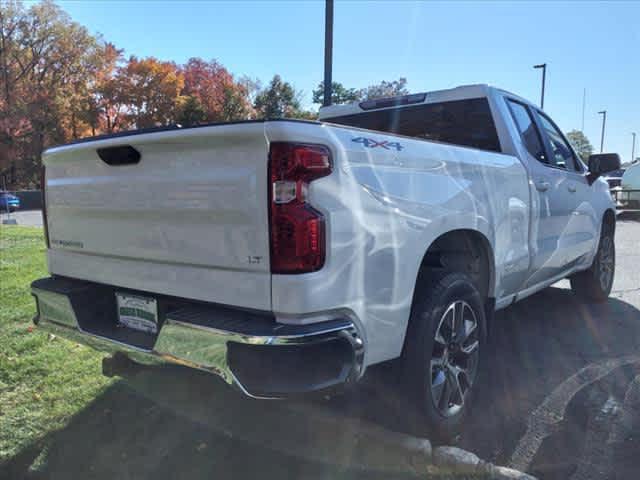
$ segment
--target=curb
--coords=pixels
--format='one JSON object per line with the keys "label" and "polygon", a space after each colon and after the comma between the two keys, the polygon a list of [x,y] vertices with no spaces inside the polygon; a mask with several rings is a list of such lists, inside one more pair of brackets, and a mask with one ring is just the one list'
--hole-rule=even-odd
{"label": "curb", "polygon": [[482,460],[476,455],[471,452],[452,446],[440,446],[433,450],[432,460],[434,465],[445,471],[468,474],[496,480],[535,480],[537,478],[520,471],[496,465]]}

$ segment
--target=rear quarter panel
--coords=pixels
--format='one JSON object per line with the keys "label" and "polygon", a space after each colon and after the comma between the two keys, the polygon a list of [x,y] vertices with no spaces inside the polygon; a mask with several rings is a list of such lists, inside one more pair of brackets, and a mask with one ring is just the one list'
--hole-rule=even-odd
{"label": "rear quarter panel", "polygon": [[[331,148],[335,171],[329,176],[312,183],[309,192],[310,202],[326,215],[328,227],[328,252],[324,269],[304,275],[274,275],[272,279],[272,306],[281,321],[300,322],[320,311],[340,310],[352,316],[361,327],[367,344],[365,363],[371,364],[397,357],[401,352],[419,266],[426,251],[433,241],[444,233],[459,229],[475,229],[487,238],[495,254],[495,281],[490,294],[494,296],[512,293],[521,283],[529,264],[528,246],[529,198],[527,175],[519,160],[512,156],[325,124],[326,125],[284,124],[267,124],[266,132],[269,141],[286,140],[325,144]],[[353,140],[362,137],[379,142],[399,142],[401,149],[368,146]]]}

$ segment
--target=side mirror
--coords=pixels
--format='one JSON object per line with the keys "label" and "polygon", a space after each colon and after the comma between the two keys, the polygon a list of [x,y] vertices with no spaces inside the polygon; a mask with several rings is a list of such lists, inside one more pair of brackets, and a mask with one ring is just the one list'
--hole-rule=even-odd
{"label": "side mirror", "polygon": [[599,177],[604,174],[621,168],[621,161],[619,155],[616,153],[605,153],[601,154],[593,154],[589,156],[588,163],[589,170],[588,179],[590,184],[594,182]]}

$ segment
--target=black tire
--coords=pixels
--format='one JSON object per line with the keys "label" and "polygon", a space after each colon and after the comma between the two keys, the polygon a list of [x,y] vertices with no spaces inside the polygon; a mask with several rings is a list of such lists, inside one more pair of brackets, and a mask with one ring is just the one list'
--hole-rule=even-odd
{"label": "black tire", "polygon": [[611,224],[603,224],[597,252],[591,267],[570,277],[571,288],[575,294],[585,300],[598,303],[607,301],[611,291],[615,274],[615,255],[614,228]]}
{"label": "black tire", "polygon": [[[446,272],[421,282],[417,287],[403,354],[403,382],[418,414],[412,422],[412,428],[415,432],[443,442],[451,441],[460,433],[464,420],[470,409],[477,386],[478,372],[481,367],[486,337],[486,323],[482,297],[471,278],[466,274],[454,272]],[[446,328],[450,319],[452,304],[456,313],[455,305],[462,305],[464,322],[457,322],[458,326],[470,327],[468,318],[475,321],[475,330],[464,339],[462,334],[452,335],[452,328]],[[477,342],[476,355],[466,354],[463,349],[469,349],[473,342]],[[467,372],[463,373],[458,370],[466,363]],[[444,398],[448,393],[454,394],[451,398]],[[449,392],[448,387],[458,391]],[[446,361],[448,365],[439,365]],[[455,342],[461,343],[456,347]]]}

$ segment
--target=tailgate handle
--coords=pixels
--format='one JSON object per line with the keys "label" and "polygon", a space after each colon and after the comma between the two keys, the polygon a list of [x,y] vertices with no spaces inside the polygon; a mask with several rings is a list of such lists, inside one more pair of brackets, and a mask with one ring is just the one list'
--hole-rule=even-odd
{"label": "tailgate handle", "polygon": [[141,155],[134,147],[127,145],[120,146],[101,148],[97,149],[98,156],[107,164],[111,166],[130,165],[139,163]]}

